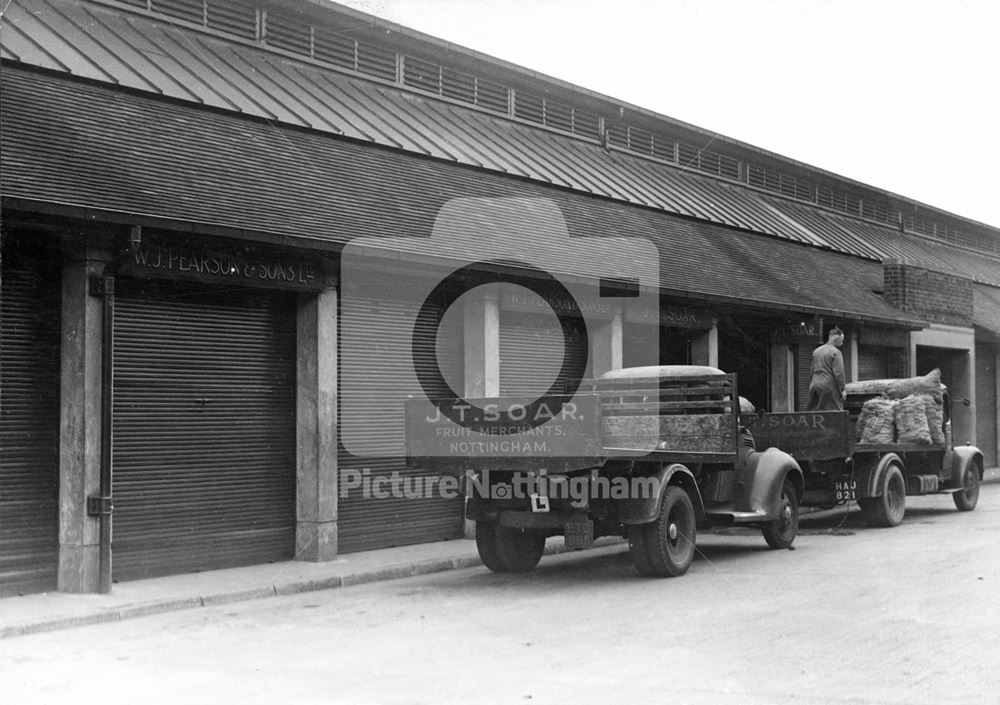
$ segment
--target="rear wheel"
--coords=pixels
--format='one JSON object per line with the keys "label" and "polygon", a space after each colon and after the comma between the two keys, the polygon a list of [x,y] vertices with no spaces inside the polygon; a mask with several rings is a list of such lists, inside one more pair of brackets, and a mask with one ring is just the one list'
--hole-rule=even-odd
{"label": "rear wheel", "polygon": [[527,530],[500,526],[496,522],[480,521],[476,523],[476,544],[481,559],[486,567],[495,572],[528,572],[537,565],[544,551],[545,536],[540,533]]}
{"label": "rear wheel", "polygon": [[782,491],[779,501],[779,518],[761,526],[762,533],[769,547],[773,549],[786,549],[791,546],[797,534],[799,523],[799,508],[797,492],[793,484],[787,478],[783,484]]}
{"label": "rear wheel", "polygon": [[895,527],[902,522],[905,512],[905,483],[902,472],[899,466],[891,463],[884,474],[880,489],[880,496],[859,500],[863,518],[870,526],[889,527]]}
{"label": "rear wheel", "polygon": [[694,557],[696,533],[696,523],[693,505],[687,492],[679,486],[668,486],[664,491],[658,516],[652,523],[630,527],[629,534],[630,553],[639,574],[661,577],[676,577],[686,573]]}
{"label": "rear wheel", "polygon": [[963,480],[963,489],[952,494],[954,503],[959,511],[969,511],[974,510],[978,502],[980,482],[978,464],[973,462],[966,470],[965,478]]}

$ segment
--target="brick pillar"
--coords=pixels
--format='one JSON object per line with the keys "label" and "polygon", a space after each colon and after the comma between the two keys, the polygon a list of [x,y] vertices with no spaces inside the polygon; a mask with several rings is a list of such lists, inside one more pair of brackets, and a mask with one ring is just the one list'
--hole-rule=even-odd
{"label": "brick pillar", "polygon": [[111,253],[80,241],[69,246],[62,282],[60,442],[59,469],[59,552],[57,586],[60,591],[79,593],[99,592],[100,586],[100,519],[87,514],[87,496],[100,494],[102,348],[102,298],[89,295],[89,278],[101,275]]}
{"label": "brick pillar", "polygon": [[337,424],[337,290],[330,288],[317,295],[302,296],[297,313],[297,402],[296,559],[316,562],[333,560],[338,554],[338,472],[336,436]]}

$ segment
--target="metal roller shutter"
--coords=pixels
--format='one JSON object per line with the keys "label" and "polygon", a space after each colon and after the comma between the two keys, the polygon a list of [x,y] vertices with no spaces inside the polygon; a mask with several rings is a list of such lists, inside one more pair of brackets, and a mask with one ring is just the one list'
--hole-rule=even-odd
{"label": "metal roller shutter", "polygon": [[500,326],[500,391],[501,395],[537,397],[546,392],[555,380],[564,385],[568,380],[559,376],[565,354],[573,356],[581,362],[586,361],[589,370],[588,351],[581,331],[584,324],[581,320],[574,332],[574,339],[578,344],[567,347],[564,342],[564,335],[555,316],[543,316],[502,311]]}
{"label": "metal roller shutter", "polygon": [[809,399],[809,388],[811,380],[812,352],[819,345],[803,344],[796,345],[796,360],[797,400],[796,408],[799,410],[804,410],[808,407]]}
{"label": "metal roller shutter", "polygon": [[5,235],[0,300],[0,518],[0,596],[55,589],[56,583],[58,532],[59,375],[60,301],[58,290],[61,277],[57,259],[39,252],[29,254],[8,244],[10,237]]}
{"label": "metal roller shutter", "polygon": [[[409,329],[417,317],[418,307],[412,303],[386,298],[368,298],[360,302],[352,298],[341,305],[360,306],[367,321],[363,339],[371,362],[362,369],[341,368],[342,398],[349,394],[363,394],[374,403],[364,417],[342,418],[342,424],[351,424],[366,448],[382,447],[398,457],[355,457],[340,446],[339,458],[342,480],[345,474],[369,470],[372,478],[387,477],[397,471],[415,492],[421,483],[438,476],[434,473],[407,467],[401,456],[405,451],[404,401],[407,396],[423,394],[409,364],[410,349],[401,349],[398,335],[385,333]],[[338,534],[340,552],[350,552],[462,537],[464,530],[462,496],[443,497],[437,492],[419,496],[366,497],[361,489],[341,496],[339,502]],[[435,340],[432,329],[423,331],[415,337],[434,350],[444,376],[461,392],[460,382],[463,378],[463,333],[458,319],[445,318]],[[448,390],[440,389],[440,395],[445,396]]]}
{"label": "metal roller shutter", "polygon": [[166,283],[150,284],[142,291],[123,283],[115,309],[114,483],[113,575],[118,580],[291,559],[294,550],[296,453],[295,402],[295,308],[291,295],[201,290]]}

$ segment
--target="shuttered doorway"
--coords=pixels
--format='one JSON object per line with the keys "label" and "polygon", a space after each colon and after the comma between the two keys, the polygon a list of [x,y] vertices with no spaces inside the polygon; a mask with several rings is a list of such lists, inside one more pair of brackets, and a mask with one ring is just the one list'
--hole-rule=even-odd
{"label": "shuttered doorway", "polygon": [[295,519],[295,308],[291,295],[258,293],[249,290],[221,291],[162,282],[144,284],[122,282],[116,303],[115,336],[113,575],[116,581],[289,559],[294,553]]}
{"label": "shuttered doorway", "polygon": [[26,249],[5,233],[2,260],[0,300],[0,596],[50,590],[56,587],[58,529],[59,398],[60,270],[57,257],[38,248]]}
{"label": "shuttered doorway", "polygon": [[[409,336],[400,337],[396,332],[411,330],[419,310],[416,303],[383,293],[380,297],[372,288],[365,297],[343,296],[342,306],[350,306],[364,323],[351,333],[358,339],[347,341],[342,331],[341,345],[351,345],[365,352],[368,364],[341,366],[341,408],[353,410],[350,395],[364,396],[368,402],[363,414],[340,413],[342,429],[375,455],[380,447],[387,450],[386,457],[364,457],[352,455],[341,445],[339,455],[342,489],[339,501],[338,535],[340,552],[348,552],[458,538],[464,534],[463,499],[459,493],[433,491],[436,473],[406,466],[402,456],[405,452],[404,402],[408,395],[418,396],[423,393],[410,366]],[[461,319],[445,319],[436,337],[432,329],[419,330],[415,338],[427,353],[436,355],[443,375],[460,394],[464,363]],[[394,472],[408,484],[398,484],[401,493],[386,489],[383,496],[366,496],[362,488],[344,493],[348,476],[366,472],[370,478],[391,478]],[[437,393],[445,397],[449,390],[439,389]]]}
{"label": "shuttered doorway", "polygon": [[561,390],[569,380],[560,375],[565,355],[580,364],[586,364],[589,372],[588,354],[583,321],[571,321],[570,344],[566,344],[564,334],[556,315],[535,315],[504,311],[501,315],[500,334],[500,395],[537,397],[545,393],[555,381]]}

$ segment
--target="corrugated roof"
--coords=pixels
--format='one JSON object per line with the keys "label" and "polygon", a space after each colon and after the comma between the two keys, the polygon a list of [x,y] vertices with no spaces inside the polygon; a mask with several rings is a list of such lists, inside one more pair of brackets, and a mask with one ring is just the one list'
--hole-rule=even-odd
{"label": "corrugated roof", "polygon": [[[9,202],[61,204],[74,212],[98,210],[135,214],[135,219],[159,219],[267,233],[287,242],[343,243],[357,237],[430,236],[440,209],[453,198],[547,198],[560,206],[572,236],[597,237],[613,234],[649,238],[659,249],[662,288],[681,297],[810,313],[915,326],[920,322],[886,304],[873,290],[881,287],[880,264],[770,237],[671,216],[662,212],[469,168],[460,168],[390,150],[376,150],[319,133],[270,124],[62,77],[49,73],[9,68],[3,72],[0,108],[4,113],[2,190]],[[585,251],[566,250],[564,274],[592,275],[596,264]]]}
{"label": "corrugated roof", "polygon": [[[1000,259],[943,246],[884,227],[793,203],[747,188],[618,151],[605,151],[599,145],[344,73],[248,45],[107,6],[70,0],[19,0],[7,7],[0,51],[3,59],[270,121],[313,130],[554,185],[872,259],[899,257],[934,268],[959,272],[985,282],[1000,284]],[[134,130],[134,124],[122,124],[124,131]],[[151,119],[149,115],[136,115],[136,121]]]}

